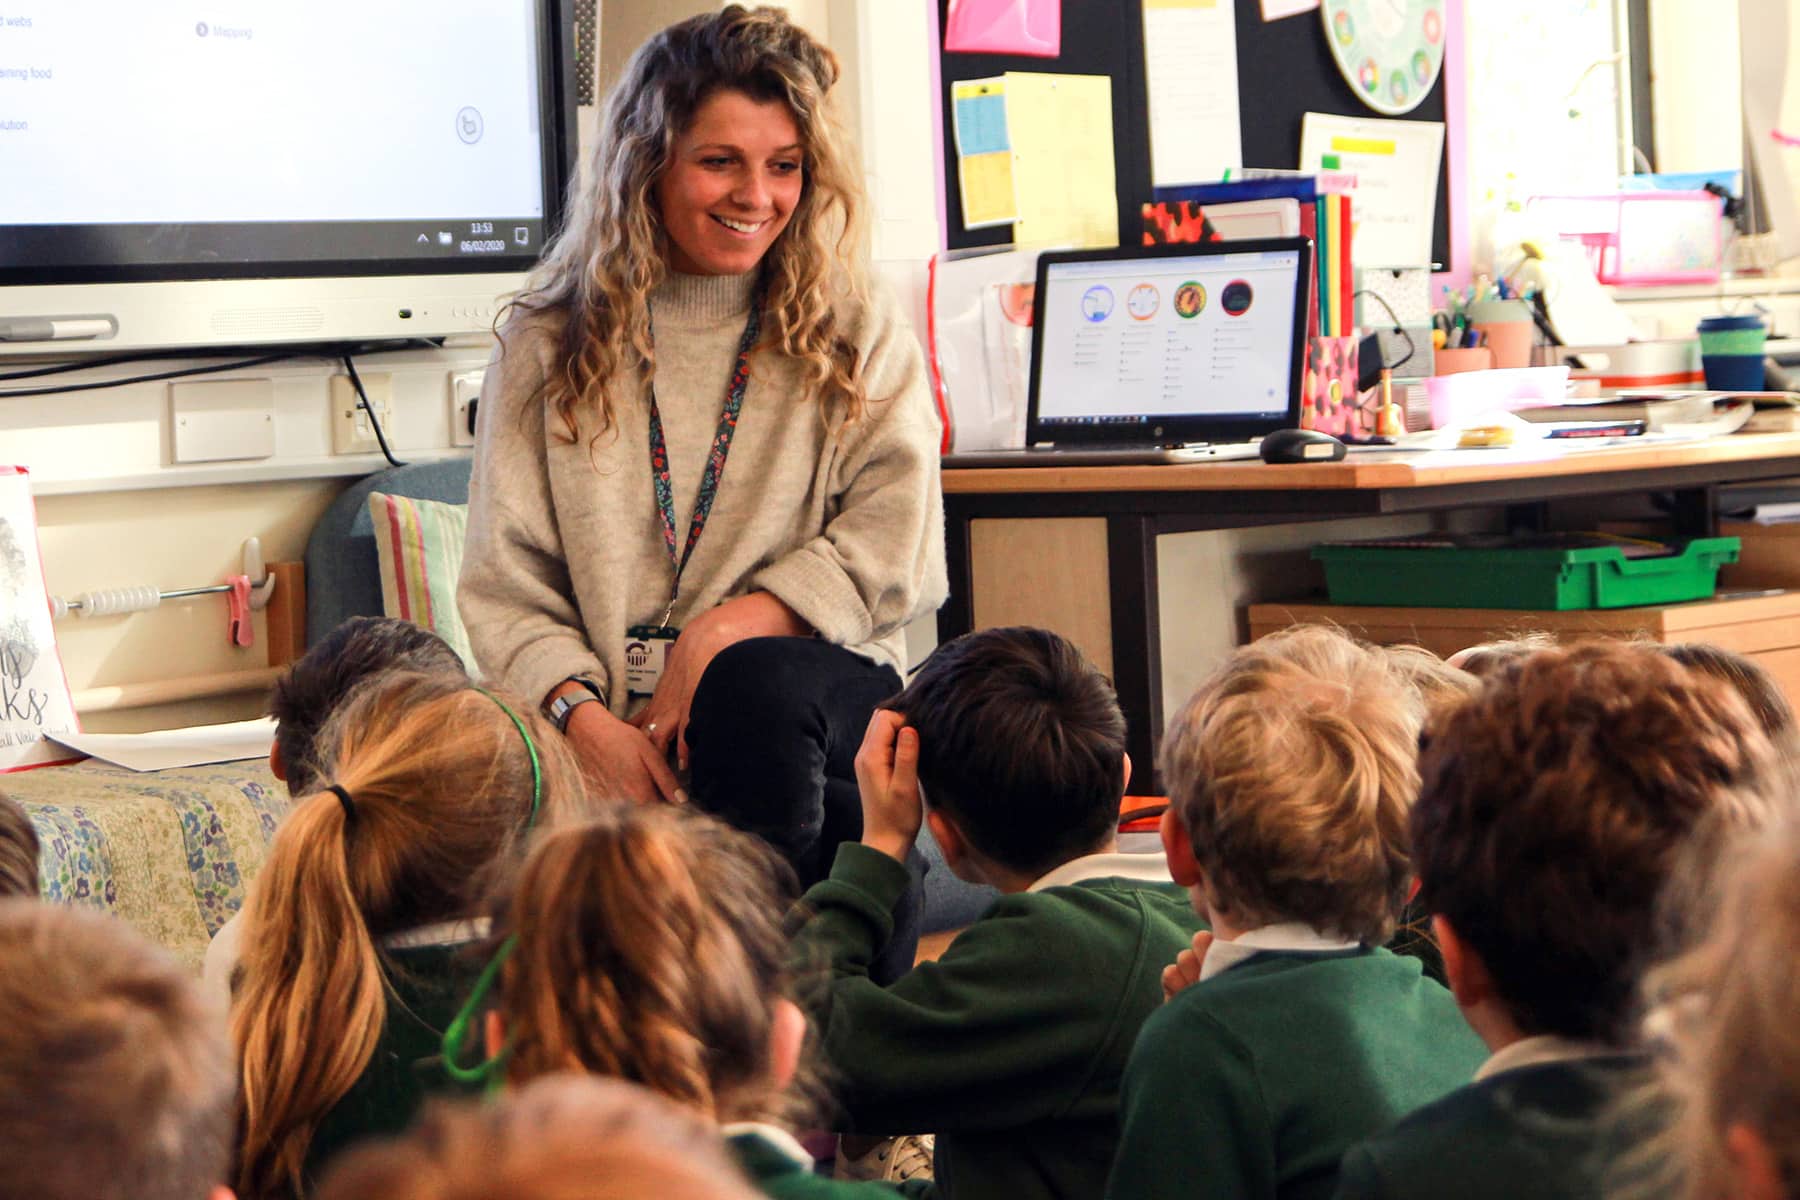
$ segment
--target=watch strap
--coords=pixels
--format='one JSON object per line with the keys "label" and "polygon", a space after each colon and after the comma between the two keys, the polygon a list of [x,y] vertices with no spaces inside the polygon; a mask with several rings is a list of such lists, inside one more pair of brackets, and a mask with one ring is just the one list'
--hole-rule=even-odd
{"label": "watch strap", "polygon": [[548,716],[560,733],[566,734],[568,724],[575,709],[583,704],[600,702],[600,696],[588,691],[567,693],[552,700],[547,710]]}

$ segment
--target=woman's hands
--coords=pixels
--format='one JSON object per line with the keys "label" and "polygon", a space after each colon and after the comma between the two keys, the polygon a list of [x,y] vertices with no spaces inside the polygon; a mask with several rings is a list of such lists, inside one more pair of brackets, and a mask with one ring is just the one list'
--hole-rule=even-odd
{"label": "woman's hands", "polygon": [[640,730],[665,761],[673,747],[680,770],[687,768],[688,750],[685,736],[694,693],[708,665],[719,652],[739,641],[762,636],[807,636],[812,629],[779,599],[759,590],[731,600],[692,618],[666,653],[662,676],[649,703],[628,722]]}
{"label": "woman's hands", "polygon": [[603,796],[641,803],[659,802],[686,803],[686,798],[664,755],[637,727],[612,715],[602,703],[586,703],[571,710],[565,733],[576,753]]}

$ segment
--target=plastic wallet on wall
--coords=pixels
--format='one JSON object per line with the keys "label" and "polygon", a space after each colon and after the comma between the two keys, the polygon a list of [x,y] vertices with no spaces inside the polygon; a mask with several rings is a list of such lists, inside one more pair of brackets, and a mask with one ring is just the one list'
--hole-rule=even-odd
{"label": "plastic wallet on wall", "polygon": [[928,305],[928,344],[935,395],[944,430],[943,452],[1016,448],[1024,445],[1030,363],[1032,306],[1038,251],[1015,251],[953,258],[940,254],[931,259]]}
{"label": "plastic wallet on wall", "polygon": [[948,9],[944,50],[951,53],[984,53],[1046,57],[1060,56],[1061,0],[953,0]]}

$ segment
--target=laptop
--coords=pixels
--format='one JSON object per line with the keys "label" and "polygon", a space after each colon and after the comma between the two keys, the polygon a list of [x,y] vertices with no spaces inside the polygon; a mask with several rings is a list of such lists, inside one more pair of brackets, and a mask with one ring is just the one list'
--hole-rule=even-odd
{"label": "laptop", "polygon": [[1044,466],[1198,462],[1254,458],[1263,434],[1299,425],[1306,326],[1312,276],[1312,243],[1303,237],[1043,253],[1037,266],[1025,449],[954,452],[943,459],[947,466]]}

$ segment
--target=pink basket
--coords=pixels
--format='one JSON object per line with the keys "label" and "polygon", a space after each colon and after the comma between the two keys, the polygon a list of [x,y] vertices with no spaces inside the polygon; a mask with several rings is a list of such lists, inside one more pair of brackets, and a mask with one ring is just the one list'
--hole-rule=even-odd
{"label": "pink basket", "polygon": [[1719,278],[1724,249],[1721,223],[1722,203],[1719,197],[1706,191],[1660,191],[1581,196],[1537,196],[1528,201],[1528,210],[1566,239],[1582,243],[1600,283],[1641,285],[1715,281]]}

